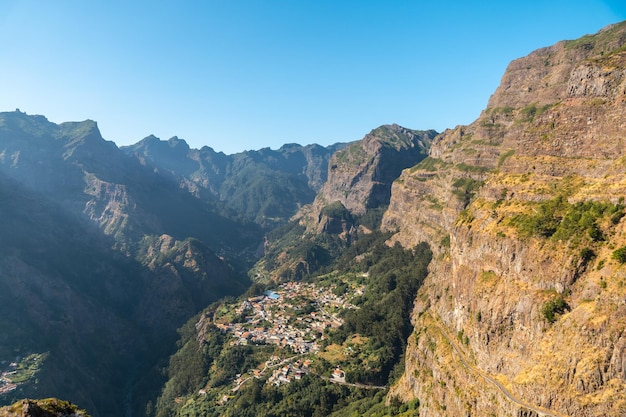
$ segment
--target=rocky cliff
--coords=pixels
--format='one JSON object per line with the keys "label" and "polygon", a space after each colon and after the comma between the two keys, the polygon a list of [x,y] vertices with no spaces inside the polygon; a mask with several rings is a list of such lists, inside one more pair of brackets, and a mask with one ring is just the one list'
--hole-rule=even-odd
{"label": "rocky cliff", "polygon": [[[368,133],[362,140],[351,143],[346,148],[336,152],[329,161],[328,179],[310,206],[306,207],[299,212],[300,223],[306,226],[308,232],[322,233],[330,231],[334,234],[346,234],[355,224],[352,218],[362,218],[369,212],[370,217],[377,217],[376,212],[382,212],[388,206],[391,195],[391,185],[404,169],[414,165],[425,158],[432,140],[437,134],[435,130],[421,131],[411,130],[394,124],[381,126]],[[378,219],[371,222],[366,219],[366,227],[378,227]]]}
{"label": "rocky cliff", "polygon": [[392,182],[398,177],[403,169],[414,165],[426,156],[431,142],[437,133],[433,130],[423,131],[410,130],[394,124],[380,126],[369,133],[361,140],[353,143],[333,155],[329,164],[328,180],[324,185],[317,197],[316,205],[323,206],[339,200],[353,215],[362,216],[369,209],[385,206],[389,203]]}
{"label": "rocky cliff", "polygon": [[351,143],[333,154],[328,164],[327,180],[311,204],[303,206],[294,217],[292,223],[267,235],[264,247],[265,256],[255,267],[251,275],[257,278],[261,277],[272,280],[299,279],[329,263],[362,234],[378,229],[383,212],[389,203],[392,183],[401,173],[403,169],[414,165],[425,158],[432,140],[438,134],[433,130],[421,131],[411,130],[394,124],[381,126],[368,133],[363,139]]}
{"label": "rocky cliff", "polygon": [[512,62],[487,107],[473,124],[445,131],[434,140],[427,160],[403,173],[393,184],[391,202],[383,220],[383,229],[400,231],[391,239],[409,247],[421,241],[429,242],[435,254],[429,275],[416,300],[413,321],[416,330],[409,340],[404,376],[389,394],[406,400],[417,397],[421,403],[420,416],[498,415],[615,416],[626,413],[626,269],[619,251],[626,243],[626,224],[623,201],[626,194],[624,136],[626,129],[626,23],[621,23],[575,41],[564,41]]}

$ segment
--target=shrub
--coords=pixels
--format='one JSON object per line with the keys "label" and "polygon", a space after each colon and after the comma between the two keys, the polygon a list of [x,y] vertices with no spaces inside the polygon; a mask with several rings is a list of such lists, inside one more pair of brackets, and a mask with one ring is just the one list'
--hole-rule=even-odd
{"label": "shrub", "polygon": [[541,311],[544,317],[548,322],[553,323],[557,320],[557,315],[564,313],[567,307],[567,304],[563,296],[559,294],[550,300],[545,303],[542,307]]}
{"label": "shrub", "polygon": [[594,251],[591,249],[587,247],[586,247],[581,250],[580,254],[581,262],[583,265],[587,265],[596,255]]}
{"label": "shrub", "polygon": [[612,254],[612,258],[623,264],[626,263],[626,246],[625,246],[615,250]]}

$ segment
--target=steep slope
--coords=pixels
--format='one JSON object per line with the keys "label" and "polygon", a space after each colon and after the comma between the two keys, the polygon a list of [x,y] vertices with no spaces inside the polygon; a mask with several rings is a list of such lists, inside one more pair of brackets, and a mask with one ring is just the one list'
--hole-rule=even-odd
{"label": "steep slope", "polygon": [[388,205],[391,192],[391,185],[404,169],[414,165],[426,156],[431,142],[437,133],[433,130],[423,131],[411,130],[394,124],[381,126],[373,130],[362,139],[349,145],[346,149],[336,152],[331,159],[328,180],[318,195],[316,205],[321,206],[338,201],[354,215],[363,216],[367,210]]}
{"label": "steep slope", "polygon": [[134,145],[122,148],[126,153],[139,159],[143,165],[154,167],[161,173],[180,183],[181,187],[202,199],[220,201],[227,213],[244,220],[254,222],[266,228],[272,227],[285,222],[303,205],[310,203],[326,179],[328,161],[333,152],[344,145],[339,144],[326,147],[315,145],[302,146],[295,144],[284,145],[278,151],[267,148],[256,151],[248,151],[232,155],[218,153],[206,146],[200,149],[190,149],[184,140],[174,137],[164,142],[151,135]]}
{"label": "steep slope", "polygon": [[215,213],[214,208],[179,189],[176,184],[143,167],[135,160],[124,155],[113,143],[103,141],[94,122],[52,124],[43,117],[14,112],[0,114],[0,302],[1,309],[0,364],[38,353],[47,358],[27,381],[0,398],[3,403],[19,396],[54,396],[74,401],[88,408],[95,417],[120,415],[134,407],[141,409],[158,383],[154,367],[173,347],[176,328],[208,304],[226,295],[236,295],[245,290],[249,280],[216,254],[241,254],[258,236],[255,228],[235,223]]}
{"label": "steep slope", "polygon": [[118,248],[129,253],[137,251],[137,244],[146,234],[155,235],[166,233],[180,239],[191,236],[200,239],[215,248],[229,248],[236,253],[245,249],[244,238],[258,239],[254,227],[243,227],[217,213],[219,209],[209,203],[200,201],[179,189],[177,183],[141,165],[133,158],[127,156],[112,142],[106,141],[102,138],[95,122],[91,121],[56,124],[50,122],[42,116],[33,116],[18,112],[0,113],[0,170],[32,190],[42,193],[78,215],[86,215],[103,229],[106,234],[114,237]]}
{"label": "steep slope", "polygon": [[486,109],[475,123],[446,131],[434,140],[428,159],[403,173],[393,186],[390,206],[383,220],[383,230],[399,230],[392,240],[409,247],[426,240],[435,253],[430,274],[418,295],[413,318],[415,329],[407,350],[405,375],[389,396],[420,400],[420,415],[553,415],[618,416],[626,412],[626,363],[624,266],[619,249],[626,244],[623,201],[626,194],[624,154],[626,71],[626,23],[621,23],[575,41],[564,41],[511,63]]}
{"label": "steep slope", "polygon": [[404,169],[417,163],[425,157],[432,140],[437,134],[434,130],[422,131],[411,130],[394,124],[381,126],[373,130],[361,140],[352,143],[334,153],[329,162],[328,179],[311,204],[302,207],[291,223],[267,235],[265,243],[265,257],[257,263],[251,275],[264,280],[298,279],[317,270],[330,262],[355,240],[359,234],[367,233],[378,228],[382,214],[389,202],[392,183]]}

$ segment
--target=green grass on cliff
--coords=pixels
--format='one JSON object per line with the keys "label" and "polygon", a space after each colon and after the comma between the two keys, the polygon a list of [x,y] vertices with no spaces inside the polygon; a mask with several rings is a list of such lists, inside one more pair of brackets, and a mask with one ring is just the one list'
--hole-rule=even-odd
{"label": "green grass on cliff", "polygon": [[588,201],[571,204],[564,197],[560,196],[549,200],[532,205],[533,213],[519,214],[511,219],[511,225],[517,228],[522,235],[549,238],[556,241],[567,241],[571,239],[579,241],[599,241],[604,240],[604,228],[617,224],[624,214],[624,206],[620,204],[615,204],[608,202]]}

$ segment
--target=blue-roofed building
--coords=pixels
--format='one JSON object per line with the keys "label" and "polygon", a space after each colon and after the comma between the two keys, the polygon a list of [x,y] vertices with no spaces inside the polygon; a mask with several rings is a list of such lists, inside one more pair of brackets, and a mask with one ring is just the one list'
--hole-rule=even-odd
{"label": "blue-roofed building", "polygon": [[264,292],[264,295],[271,299],[276,300],[280,298],[280,295],[274,291],[268,290]]}

